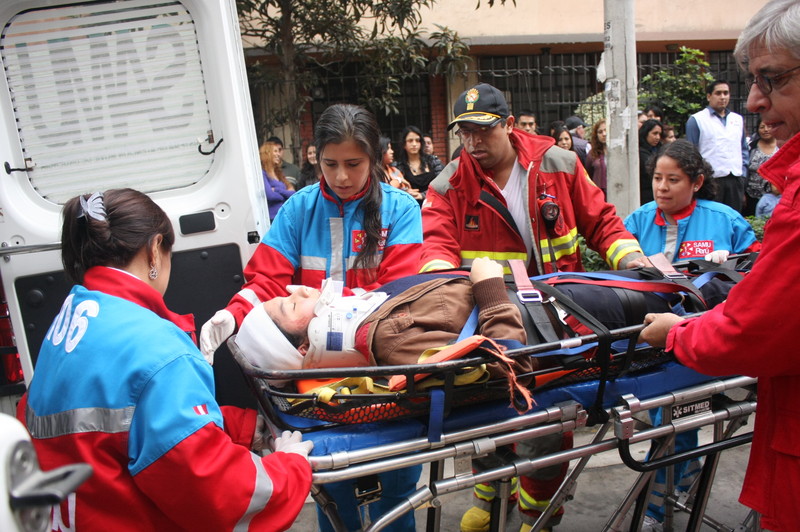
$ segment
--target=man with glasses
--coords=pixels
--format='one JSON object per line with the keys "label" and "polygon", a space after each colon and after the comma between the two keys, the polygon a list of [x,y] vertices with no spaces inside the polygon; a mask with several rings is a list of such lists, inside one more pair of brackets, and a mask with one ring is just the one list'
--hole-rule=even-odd
{"label": "man with glasses", "polygon": [[[477,258],[488,257],[502,263],[510,259],[520,259],[526,262],[528,276],[560,271],[583,271],[577,235],[582,234],[589,246],[598,251],[613,268],[636,267],[647,263],[638,244],[616,215],[614,206],[605,202],[603,193],[591,180],[574,152],[555,147],[552,137],[532,135],[514,127],[515,121],[501,92],[489,84],[481,83],[460,94],[454,105],[454,119],[447,128],[454,128],[463,145],[460,157],[452,162],[431,182],[422,210],[424,236],[421,271],[467,267]],[[524,531],[529,530],[546,507],[566,474],[568,463],[539,470],[519,480],[518,499]],[[475,505],[462,516],[461,530],[465,532],[489,530],[491,501],[495,495],[493,486],[481,484],[475,488]],[[572,447],[572,433],[538,438],[517,445],[519,456],[534,457]],[[560,522],[564,509],[560,507],[546,525],[552,527]]]}
{"label": "man with glasses", "polygon": [[554,147],[553,138],[527,134],[514,127],[515,121],[501,92],[489,84],[481,83],[461,94],[453,105],[455,118],[447,128],[454,128],[463,145],[460,157],[448,164],[432,183],[422,209],[424,238],[421,272],[469,265],[474,257],[487,256],[496,260],[520,259],[525,260],[530,276],[558,271],[582,271],[578,234],[583,235],[588,245],[601,254],[608,264],[615,269],[643,265],[643,256],[637,241],[624,227],[611,204],[605,202],[602,191],[593,183],[574,153]]}
{"label": "man with glasses", "polygon": [[743,205],[745,180],[747,173],[749,150],[742,116],[727,109],[730,99],[729,83],[721,80],[715,80],[706,87],[708,106],[690,117],[686,124],[686,139],[696,145],[704,159],[710,163],[714,171],[713,177],[718,180],[719,188],[716,200],[727,205],[741,213]]}
{"label": "man with glasses", "polygon": [[797,503],[800,490],[800,367],[795,343],[800,325],[800,315],[794,306],[800,298],[800,251],[797,245],[800,234],[800,3],[796,0],[773,0],[764,6],[748,23],[740,37],[734,52],[737,62],[749,75],[747,108],[770,126],[781,147],[758,171],[763,177],[783,192],[767,227],[760,255],[750,273],[731,290],[726,301],[698,318],[685,320],[660,314],[648,314],[644,321],[649,324],[639,338],[655,346],[666,346],[681,362],[698,371],[712,375],[743,374],[759,378],[755,428],[746,475],[739,501],[761,513],[761,527],[777,532],[798,530],[800,507]]}

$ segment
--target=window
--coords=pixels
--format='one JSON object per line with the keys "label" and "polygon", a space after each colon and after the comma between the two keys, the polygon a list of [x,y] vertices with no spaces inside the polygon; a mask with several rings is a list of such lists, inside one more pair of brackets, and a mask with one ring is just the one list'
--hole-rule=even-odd
{"label": "window", "polygon": [[0,47],[22,150],[31,184],[42,197],[59,204],[78,194],[104,189],[130,186],[147,193],[191,185],[206,175],[214,157],[199,154],[198,145],[212,135],[195,28],[189,12],[177,1],[131,0],[123,2],[91,2],[25,11],[12,18],[0,33]]}

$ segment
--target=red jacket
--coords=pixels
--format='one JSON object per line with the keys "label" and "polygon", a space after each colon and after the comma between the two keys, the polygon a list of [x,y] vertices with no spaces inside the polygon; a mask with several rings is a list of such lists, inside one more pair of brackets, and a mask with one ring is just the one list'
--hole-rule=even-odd
{"label": "red jacket", "polygon": [[800,370],[795,343],[800,326],[800,315],[794,306],[800,298],[800,250],[797,245],[800,229],[800,135],[796,135],[758,170],[761,175],[782,190],[782,197],[767,225],[760,256],[748,276],[732,289],[727,300],[699,318],[685,321],[670,329],[666,346],[687,366],[709,375],[742,374],[758,377],[758,400],[753,443],[740,501],[762,514],[761,527],[776,531],[796,531],[800,520],[800,506],[796,503],[800,488]]}
{"label": "red jacket", "polygon": [[[530,212],[530,225],[519,230],[530,232],[534,248],[528,271],[532,275],[553,271],[553,255],[560,271],[583,271],[577,235],[583,235],[589,246],[599,252],[614,269],[619,268],[636,255],[625,258],[629,254],[641,251],[638,243],[616,215],[614,206],[604,201],[603,193],[591,180],[575,154],[555,146],[552,139],[514,130],[510,137],[520,164],[529,172],[523,186]],[[487,256],[496,260],[528,259],[523,239],[498,211],[479,196],[484,190],[506,205],[503,194],[471,155],[463,151],[461,157],[450,163],[430,185],[422,210],[423,232],[424,236],[420,271],[466,266],[476,257]],[[541,219],[539,202],[549,200],[557,203],[561,212],[551,230]],[[547,200],[538,199],[543,194],[548,195]]]}
{"label": "red jacket", "polygon": [[248,450],[256,427],[256,412],[227,407],[223,415],[214,398],[214,374],[183,328],[194,330],[194,321],[168,311],[159,292],[127,273],[97,265],[86,272],[83,285],[74,286],[43,343],[25,400],[19,402],[18,415],[30,432],[43,471],[79,461],[91,464],[94,474],[52,512],[52,530],[105,531],[250,530],[262,532],[289,529],[302,508],[311,485],[311,469],[306,459],[298,454],[276,452],[263,458]]}

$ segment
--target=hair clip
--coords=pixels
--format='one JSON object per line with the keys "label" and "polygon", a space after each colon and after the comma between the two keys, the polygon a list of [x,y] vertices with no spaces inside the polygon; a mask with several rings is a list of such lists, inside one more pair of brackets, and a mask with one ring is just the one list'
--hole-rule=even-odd
{"label": "hair clip", "polygon": [[84,217],[84,216],[92,218],[99,221],[106,221],[106,213],[103,201],[103,192],[95,192],[90,196],[88,200],[82,195],[79,197],[82,211],[78,216],[78,218]]}

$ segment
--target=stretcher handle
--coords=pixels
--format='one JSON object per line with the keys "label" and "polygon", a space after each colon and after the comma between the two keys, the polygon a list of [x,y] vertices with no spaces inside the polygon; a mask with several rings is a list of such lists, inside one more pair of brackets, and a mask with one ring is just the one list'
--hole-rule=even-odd
{"label": "stretcher handle", "polygon": [[[704,259],[692,259],[688,260],[673,262],[672,265],[675,268],[685,268],[689,266],[693,263],[702,261]],[[729,255],[726,261],[734,260],[747,259],[754,253],[748,252],[744,253],[734,254]]]}
{"label": "stretcher handle", "polygon": [[[561,349],[577,347],[598,340],[598,335],[594,333],[589,334],[552,342],[545,343],[513,349],[510,349],[504,353],[510,357],[525,355],[544,353]],[[640,324],[609,330],[611,339],[615,340],[627,338],[639,333],[645,328],[645,324]],[[682,316],[687,319],[701,316],[705,311],[701,312],[689,314]]]}
{"label": "stretcher handle", "polygon": [[698,457],[717,453],[730,448],[749,443],[752,441],[753,433],[751,432],[720,441],[711,443],[665,457],[651,460],[647,462],[641,462],[635,459],[631,454],[629,440],[620,440],[618,446],[619,455],[625,465],[634,471],[642,473],[652,471],[677,464]]}

